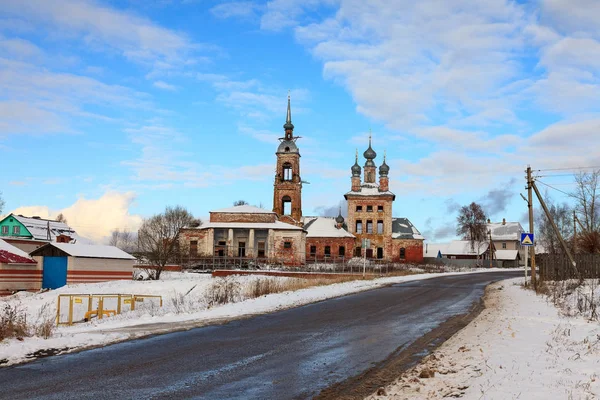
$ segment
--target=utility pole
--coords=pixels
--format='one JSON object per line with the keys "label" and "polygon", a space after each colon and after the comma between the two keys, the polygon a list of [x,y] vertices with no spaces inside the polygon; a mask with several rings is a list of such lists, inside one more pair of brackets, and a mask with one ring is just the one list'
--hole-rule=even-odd
{"label": "utility pole", "polygon": [[492,248],[493,245],[491,233],[491,228],[489,231],[488,229],[489,239],[489,244],[490,262],[490,268],[492,268],[493,253]]}
{"label": "utility pole", "polygon": [[577,227],[576,223],[577,223],[576,211],[574,209],[573,212],[573,227],[574,231],[573,236],[573,242],[572,247],[573,245],[573,253],[576,254],[577,252]]}
{"label": "utility pole", "polygon": [[[533,202],[532,204],[532,183],[531,168],[529,165],[526,170],[527,176],[528,204],[529,220],[529,229],[530,233],[534,234]],[[537,290],[536,270],[535,255],[535,250],[534,245],[529,247],[529,252],[531,260],[531,283],[533,287]]]}
{"label": "utility pole", "polygon": [[537,187],[533,181],[531,186],[532,186],[535,191],[537,197],[541,204],[543,209],[555,232],[564,250],[571,262],[576,275],[581,281],[581,275],[580,275],[573,257],[557,227],[552,217],[549,212],[543,199]]}

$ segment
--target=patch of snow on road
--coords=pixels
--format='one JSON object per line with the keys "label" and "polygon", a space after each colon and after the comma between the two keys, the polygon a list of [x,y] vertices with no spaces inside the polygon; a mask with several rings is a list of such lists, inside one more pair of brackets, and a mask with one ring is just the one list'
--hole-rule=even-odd
{"label": "patch of snow on road", "polygon": [[489,287],[486,302],[486,309],[470,324],[454,336],[415,367],[407,371],[391,386],[381,389],[367,399],[433,399],[452,398],[475,399],[598,399],[600,395],[600,323],[581,317],[566,317],[547,299],[521,287],[522,278],[499,282]]}

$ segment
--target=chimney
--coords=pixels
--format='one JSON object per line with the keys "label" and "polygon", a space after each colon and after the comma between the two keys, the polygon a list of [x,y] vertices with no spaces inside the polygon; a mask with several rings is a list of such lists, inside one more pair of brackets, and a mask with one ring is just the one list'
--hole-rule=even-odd
{"label": "chimney", "polygon": [[506,222],[505,218],[503,218],[502,223],[502,225],[506,225]]}

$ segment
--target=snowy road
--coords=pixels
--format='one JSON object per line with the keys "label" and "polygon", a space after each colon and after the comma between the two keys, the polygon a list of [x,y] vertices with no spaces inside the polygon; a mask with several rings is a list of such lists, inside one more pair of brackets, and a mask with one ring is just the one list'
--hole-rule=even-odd
{"label": "snowy road", "polygon": [[[469,312],[482,296],[486,285],[499,279],[520,276],[518,271],[451,276],[404,283],[321,302],[297,308],[221,325],[201,328],[118,344],[75,354],[53,357],[15,367],[0,369],[0,398],[46,398],[50,399],[81,398],[108,399],[125,398],[280,399],[312,398],[323,389],[362,373],[393,354],[398,354],[409,345],[451,317]],[[341,393],[329,392],[325,397],[360,397],[365,388],[358,385],[340,385]]]}

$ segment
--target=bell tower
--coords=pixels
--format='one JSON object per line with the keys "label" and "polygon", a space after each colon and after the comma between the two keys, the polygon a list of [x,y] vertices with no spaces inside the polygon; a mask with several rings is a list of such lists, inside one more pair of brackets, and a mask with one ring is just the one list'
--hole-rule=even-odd
{"label": "bell tower", "polygon": [[291,120],[291,114],[290,97],[288,94],[288,99],[286,121],[283,126],[285,134],[283,138],[279,138],[280,142],[276,153],[277,159],[276,172],[274,186],[274,190],[273,211],[279,216],[281,221],[300,226],[302,226],[302,212],[301,201],[302,181],[300,175],[300,153],[295,141],[300,138],[293,135],[294,126]]}

